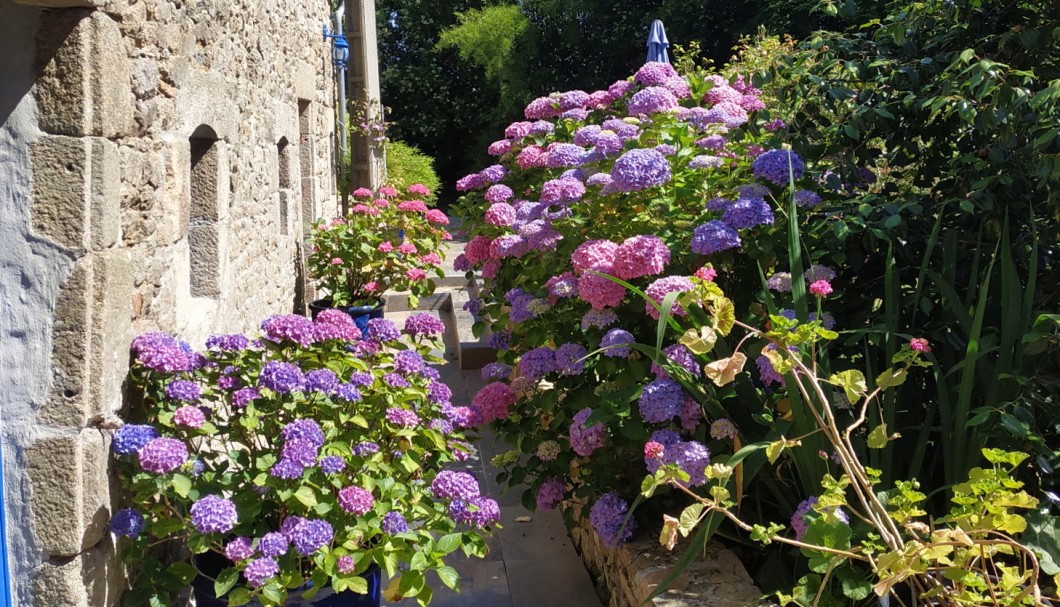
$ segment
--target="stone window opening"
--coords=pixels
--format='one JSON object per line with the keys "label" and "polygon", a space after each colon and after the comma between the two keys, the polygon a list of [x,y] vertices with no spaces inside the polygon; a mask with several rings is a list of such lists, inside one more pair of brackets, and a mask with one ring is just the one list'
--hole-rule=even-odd
{"label": "stone window opening", "polygon": [[278,214],[279,231],[281,236],[289,236],[290,215],[289,211],[291,202],[293,198],[291,168],[291,147],[287,138],[283,136],[277,143],[277,149],[278,197]]}
{"label": "stone window opening", "polygon": [[220,292],[220,239],[219,228],[220,188],[220,145],[216,132],[208,125],[200,125],[189,138],[190,156],[190,201],[187,231],[189,248],[190,290],[193,297],[219,298]]}
{"label": "stone window opening", "polygon": [[306,227],[315,220],[317,215],[315,196],[315,176],[313,155],[314,153],[311,123],[310,100],[299,99],[298,104],[299,146],[299,174],[301,190],[301,221]]}

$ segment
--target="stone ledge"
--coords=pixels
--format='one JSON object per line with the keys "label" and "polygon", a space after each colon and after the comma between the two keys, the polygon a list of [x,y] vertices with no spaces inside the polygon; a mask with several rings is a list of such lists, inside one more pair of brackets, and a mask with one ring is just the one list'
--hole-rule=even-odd
{"label": "stone ledge", "polygon": [[573,544],[597,582],[610,596],[608,607],[638,607],[643,604],[657,607],[757,607],[768,604],[735,554],[716,542],[709,543],[704,557],[696,561],[676,578],[669,589],[650,601],[646,600],[660,583],[667,578],[688,542],[681,542],[672,552],[665,550],[655,538],[636,539],[614,550],[605,546],[578,504],[568,504],[576,522],[570,533]]}

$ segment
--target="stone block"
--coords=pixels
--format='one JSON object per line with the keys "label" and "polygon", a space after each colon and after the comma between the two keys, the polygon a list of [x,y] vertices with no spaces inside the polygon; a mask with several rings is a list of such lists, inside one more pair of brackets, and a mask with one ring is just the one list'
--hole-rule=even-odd
{"label": "stone block", "polygon": [[129,364],[129,345],[133,337],[132,321],[133,269],[132,252],[126,249],[114,249],[94,255],[93,272],[90,355],[89,362],[89,385],[90,395],[87,414],[91,417],[99,413],[113,413],[122,407],[123,387]]}
{"label": "stone block", "polygon": [[105,12],[86,9],[51,10],[43,13],[37,43],[37,82],[35,87],[40,128],[46,132],[77,136],[93,135],[114,138],[131,134],[133,126],[133,106],[126,43],[117,24]]}
{"label": "stone block", "polygon": [[43,136],[31,145],[31,161],[33,169],[33,200],[31,204],[32,225],[34,232],[49,239],[62,246],[77,251],[84,250],[88,244],[89,218],[88,201],[90,197],[89,177],[91,173],[91,159],[84,139],[64,136]]}
{"label": "stone block", "polygon": [[72,556],[100,543],[105,538],[110,517],[109,436],[105,431],[89,428],[78,433],[40,439],[31,445],[27,452],[27,474],[31,485],[30,505],[32,513],[32,529],[39,544],[48,555],[54,557]]}
{"label": "stone block", "polygon": [[109,0],[13,0],[14,3],[45,8],[100,8],[107,4]]}
{"label": "stone block", "polygon": [[118,147],[112,142],[103,138],[93,137],[87,139],[90,167],[89,183],[90,187],[90,246],[92,250],[98,251],[114,246],[121,238],[121,174]]}
{"label": "stone block", "polygon": [[51,559],[36,567],[33,572],[33,607],[111,607],[118,604],[126,574],[111,538],[107,535],[99,544],[73,557]]}
{"label": "stone block", "polygon": [[190,280],[191,296],[196,297],[204,297],[217,298],[220,294],[220,238],[218,224],[212,223],[207,225],[192,225],[188,231],[188,240],[191,282]]}
{"label": "stone block", "polygon": [[312,64],[304,61],[298,61],[294,71],[295,77],[294,81],[295,89],[295,94],[298,99],[310,101],[315,100],[317,96],[317,71]]}
{"label": "stone block", "polygon": [[68,556],[75,555],[82,550],[82,520],[83,516],[81,452],[78,436],[74,434],[59,437],[39,439],[30,446],[27,453],[27,472],[31,488],[30,502],[32,514],[32,528],[38,543],[45,553],[52,556]]}
{"label": "stone block", "polygon": [[[209,126],[217,139],[222,139],[231,144],[239,141],[239,121],[238,108],[234,102],[240,97],[236,84],[213,72],[205,72],[190,66],[186,60],[175,60],[170,63],[169,74],[176,88],[174,127],[178,134],[185,137],[190,137],[203,125]],[[191,39],[193,49],[195,38]]]}
{"label": "stone block", "polygon": [[52,383],[47,401],[37,412],[38,420],[43,424],[62,427],[83,428],[87,420],[86,403],[88,391],[86,361],[89,357],[90,331],[90,311],[92,288],[92,266],[90,260],[84,259],[74,265],[70,275],[60,288],[54,312],[54,322],[52,336]]}

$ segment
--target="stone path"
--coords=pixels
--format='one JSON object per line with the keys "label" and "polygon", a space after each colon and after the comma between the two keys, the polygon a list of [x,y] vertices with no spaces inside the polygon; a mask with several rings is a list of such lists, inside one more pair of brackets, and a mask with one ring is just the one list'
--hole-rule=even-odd
{"label": "stone path", "polygon": [[[588,572],[573,546],[559,512],[529,512],[521,506],[521,491],[502,492],[495,480],[498,471],[488,463],[494,455],[507,451],[508,447],[491,435],[485,435],[479,440],[479,456],[461,464],[461,468],[477,476],[484,492],[498,501],[501,511],[501,525],[488,540],[489,552],[484,559],[466,558],[460,553],[454,553],[448,562],[460,573],[461,591],[457,593],[447,589],[432,573],[427,577],[434,590],[433,607],[600,607],[601,603]],[[436,314],[447,326],[444,357],[446,362],[438,366],[444,380],[453,390],[453,405],[468,405],[473,396],[484,384],[477,369],[464,370],[460,367],[477,366],[461,359],[461,342],[468,339],[470,318],[458,308],[466,298],[462,275],[450,267],[440,289],[440,295],[420,302],[421,310]],[[400,325],[411,312],[403,309],[400,300],[388,304],[387,317]],[[462,243],[454,243],[447,258],[451,261],[462,248]],[[406,600],[395,604],[384,603],[396,607],[414,607],[415,600]]]}

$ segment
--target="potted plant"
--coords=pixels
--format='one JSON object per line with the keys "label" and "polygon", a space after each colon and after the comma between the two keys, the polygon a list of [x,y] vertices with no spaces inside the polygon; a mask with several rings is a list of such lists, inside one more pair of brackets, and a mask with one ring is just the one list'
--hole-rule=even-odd
{"label": "potted plant", "polygon": [[[456,587],[458,575],[443,559],[456,550],[481,557],[486,550],[482,532],[498,521],[497,502],[480,495],[477,481],[468,474],[442,469],[448,463],[466,459],[473,451],[461,430],[471,422],[468,409],[450,404],[451,391],[439,379],[428,351],[445,326],[431,315],[413,314],[401,330],[387,319],[370,320],[363,335],[344,312],[326,309],[313,321],[293,314],[266,318],[258,340],[240,334],[211,336],[200,353],[166,333],[147,333],[134,339],[130,380],[140,390],[142,419],[116,430],[112,446],[128,504],[113,516],[111,530],[122,537],[122,552],[134,582],[128,597],[130,604],[164,605],[195,580],[200,605],[221,597],[226,605],[303,605],[337,593],[326,605],[379,604],[381,571],[388,598],[414,597],[426,605],[432,594],[424,575],[432,569],[447,586]],[[221,566],[209,571],[210,554]]]}
{"label": "potted plant", "polygon": [[327,294],[325,298],[312,302],[309,307],[314,314],[328,307],[342,308],[356,318],[361,328],[368,319],[382,317],[381,295],[388,290],[409,292],[410,305],[414,308],[419,297],[432,293],[436,286],[430,276],[444,276],[439,264],[443,261],[441,243],[451,237],[445,228],[450,221],[442,211],[428,207],[422,199],[429,196],[429,190],[421,184],[412,184],[402,194],[389,185],[374,191],[361,187],[353,192],[355,203],[345,217],[319,221],[312,226],[308,239],[307,265],[310,275]]}

